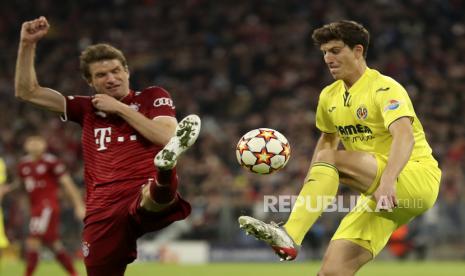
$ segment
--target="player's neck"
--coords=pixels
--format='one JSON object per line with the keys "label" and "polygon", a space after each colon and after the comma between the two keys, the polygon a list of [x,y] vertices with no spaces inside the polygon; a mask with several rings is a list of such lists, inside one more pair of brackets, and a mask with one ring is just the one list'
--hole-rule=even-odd
{"label": "player's neck", "polygon": [[115,98],[120,101],[121,101],[125,98],[130,94],[130,90],[127,90],[125,94],[118,98]]}
{"label": "player's neck", "polygon": [[43,154],[44,153],[39,153],[41,154],[30,154],[31,158],[35,161],[36,161],[40,159],[41,159],[41,158]]}
{"label": "player's neck", "polygon": [[355,67],[349,75],[343,79],[346,90],[349,90],[362,76],[367,68],[367,66],[365,62],[362,62],[356,66]]}

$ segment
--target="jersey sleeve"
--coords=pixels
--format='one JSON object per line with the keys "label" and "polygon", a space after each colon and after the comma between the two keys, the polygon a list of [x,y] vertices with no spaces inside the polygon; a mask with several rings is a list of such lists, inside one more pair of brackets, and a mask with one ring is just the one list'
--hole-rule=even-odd
{"label": "jersey sleeve", "polygon": [[400,84],[396,83],[390,86],[388,91],[384,91],[376,92],[375,100],[379,107],[384,121],[384,126],[388,129],[391,124],[398,119],[402,117],[410,117],[412,121],[415,116],[412,104],[408,95],[405,89],[404,89]]}
{"label": "jersey sleeve", "polygon": [[321,131],[327,133],[335,133],[336,131],[335,125],[333,124],[331,119],[328,113],[328,108],[326,92],[322,91],[319,98],[316,115],[316,127]]}
{"label": "jersey sleeve", "polygon": [[0,185],[2,185],[6,182],[7,174],[6,167],[5,163],[1,157],[0,159]]}
{"label": "jersey sleeve", "polygon": [[165,89],[158,87],[151,87],[146,89],[143,93],[147,93],[147,98],[148,96],[147,102],[149,105],[146,112],[147,112],[146,116],[151,119],[160,116],[166,116],[175,117],[176,113],[175,112],[175,107],[172,99],[169,93]]}
{"label": "jersey sleeve", "polygon": [[82,124],[83,119],[86,113],[92,112],[93,108],[91,101],[91,97],[87,96],[65,96],[65,110],[61,117],[62,121],[68,121],[68,120],[76,122]]}

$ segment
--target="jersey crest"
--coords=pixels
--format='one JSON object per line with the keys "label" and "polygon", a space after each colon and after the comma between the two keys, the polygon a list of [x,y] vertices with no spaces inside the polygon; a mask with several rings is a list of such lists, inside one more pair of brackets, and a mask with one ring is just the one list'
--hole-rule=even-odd
{"label": "jersey crest", "polygon": [[365,120],[368,116],[368,111],[365,105],[362,105],[358,107],[356,113],[357,118],[361,120]]}

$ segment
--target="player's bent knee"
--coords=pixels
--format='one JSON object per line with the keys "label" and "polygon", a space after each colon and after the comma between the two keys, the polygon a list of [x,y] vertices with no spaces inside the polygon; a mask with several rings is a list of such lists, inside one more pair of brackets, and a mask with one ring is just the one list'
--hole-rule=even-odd
{"label": "player's bent knee", "polygon": [[177,197],[174,198],[171,202],[163,204],[160,204],[152,200],[148,189],[148,185],[145,185],[142,190],[142,198],[140,203],[140,207],[150,212],[161,212],[167,209],[168,208],[177,201]]}
{"label": "player's bent knee", "polygon": [[337,150],[329,149],[324,149],[320,151],[319,151],[316,156],[315,159],[316,162],[324,162],[328,163],[335,164]]}

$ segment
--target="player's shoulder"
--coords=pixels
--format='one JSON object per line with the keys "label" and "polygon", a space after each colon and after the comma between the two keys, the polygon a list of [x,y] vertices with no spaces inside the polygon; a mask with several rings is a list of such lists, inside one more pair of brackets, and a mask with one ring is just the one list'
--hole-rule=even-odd
{"label": "player's shoulder", "polygon": [[55,163],[59,161],[58,157],[50,153],[45,153],[42,155],[42,159],[44,162],[51,163]]}
{"label": "player's shoulder", "polygon": [[135,94],[136,97],[171,97],[169,92],[163,88],[158,86],[151,86],[146,88],[141,91],[136,91]]}
{"label": "player's shoulder", "polygon": [[342,80],[337,80],[323,88],[320,94],[320,97],[331,97],[336,95],[340,92],[344,85]]}
{"label": "player's shoulder", "polygon": [[25,155],[21,157],[20,158],[18,164],[18,166],[22,166],[27,165],[27,164],[32,162],[34,160],[32,156],[30,155]]}
{"label": "player's shoulder", "polygon": [[391,77],[383,74],[376,70],[372,69],[368,69],[366,70],[370,70],[370,76],[373,82],[372,86],[374,91],[377,92],[383,92],[388,91],[391,89],[398,89],[405,90],[401,84]]}

